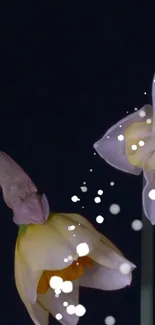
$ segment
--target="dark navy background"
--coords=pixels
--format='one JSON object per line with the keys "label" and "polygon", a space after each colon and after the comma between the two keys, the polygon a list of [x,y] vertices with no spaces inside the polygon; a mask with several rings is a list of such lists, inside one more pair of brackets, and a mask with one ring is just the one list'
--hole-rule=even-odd
{"label": "dark navy background", "polygon": [[[151,103],[151,87],[153,75],[155,71],[155,42],[154,7],[146,3],[133,5],[127,3],[105,2],[101,1],[88,3],[81,1],[63,2],[51,1],[42,5],[38,3],[29,5],[21,3],[0,10],[0,148],[20,164],[31,177],[41,192],[46,192],[51,207],[51,211],[80,213],[93,223],[96,228],[110,238],[137,267],[133,275],[132,287],[113,292],[105,292],[82,288],[80,290],[80,302],[86,306],[87,312],[85,316],[81,318],[79,324],[103,324],[106,316],[111,315],[115,317],[117,325],[140,325],[140,255],[141,251],[140,246],[141,234],[132,230],[131,225],[132,220],[141,218],[142,212],[141,200],[142,178],[120,172],[107,165],[98,155],[93,155],[93,143],[99,139],[107,129],[120,119],[126,116],[126,111],[133,112],[135,107],[141,108],[145,103]],[[14,281],[14,248],[18,229],[12,221],[12,213],[4,203],[1,196],[0,203],[1,237],[0,235],[1,259],[0,275],[1,279],[1,316],[5,325],[13,324],[32,325],[31,320],[17,293]],[[121,206],[121,212],[117,216],[109,214],[109,205],[115,202]],[[102,204],[93,203],[98,189],[104,189]],[[102,214],[105,219],[104,224],[98,225],[95,219],[98,214]],[[87,181],[88,193],[82,193],[80,187],[83,181]],[[81,200],[75,204],[70,199],[74,194],[79,196]],[[110,187],[110,181],[114,181],[116,186]],[[92,168],[93,172],[88,171]]]}

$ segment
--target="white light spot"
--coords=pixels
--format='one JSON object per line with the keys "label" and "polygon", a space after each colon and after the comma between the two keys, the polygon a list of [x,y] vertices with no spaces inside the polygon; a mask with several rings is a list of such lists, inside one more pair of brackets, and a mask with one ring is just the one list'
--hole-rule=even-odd
{"label": "white light spot", "polygon": [[73,258],[70,254],[68,257],[68,260],[72,260]]}
{"label": "white light spot", "polygon": [[68,230],[71,231],[75,230],[75,226],[73,225],[69,226],[68,225]]}
{"label": "white light spot", "polygon": [[75,306],[74,305],[71,305],[67,306],[66,310],[69,315],[73,315],[75,312]]}
{"label": "white light spot", "polygon": [[60,288],[62,283],[63,283],[63,279],[60,277],[56,276],[52,276],[50,279],[49,284],[52,289],[55,289]]}
{"label": "white light spot", "polygon": [[127,110],[126,113],[129,113]]}
{"label": "white light spot", "polygon": [[78,246],[77,244],[76,251],[79,256],[84,256],[88,255],[89,251],[89,247],[87,243],[80,243]]}
{"label": "white light spot", "polygon": [[139,109],[135,107],[134,110],[137,111]]}
{"label": "white light spot", "polygon": [[129,274],[131,272],[131,268],[129,264],[127,263],[122,263],[120,266],[120,272],[123,274]]}
{"label": "white light spot", "polygon": [[55,317],[57,320],[61,320],[62,319],[62,315],[59,313],[58,314],[57,313]]}
{"label": "white light spot", "polygon": [[122,127],[122,125],[119,125],[119,127]]}
{"label": "white light spot", "polygon": [[84,208],[84,206],[81,207]]}
{"label": "white light spot", "polygon": [[138,146],[144,146],[145,142],[141,140],[140,140],[138,144],[140,145]]}
{"label": "white light spot", "polygon": [[114,325],[115,323],[116,322],[114,317],[112,316],[107,316],[105,319],[105,324],[108,325]]}
{"label": "white light spot", "polygon": [[68,259],[66,258],[64,258],[64,262],[67,263],[68,261]]}
{"label": "white light spot", "polygon": [[93,154],[96,155],[95,151]]}
{"label": "white light spot", "polygon": [[148,195],[151,200],[155,200],[155,189],[154,189],[150,190],[150,192],[148,194]]}
{"label": "white light spot", "polygon": [[55,293],[57,296],[61,293],[61,289],[60,288],[56,288],[58,289],[55,289]]}
{"label": "white light spot", "polygon": [[71,200],[74,202],[80,201],[80,199],[75,195],[71,197]]}
{"label": "white light spot", "polygon": [[75,314],[79,317],[83,316],[86,312],[86,309],[83,305],[79,304],[75,307]]}
{"label": "white light spot", "polygon": [[133,151],[137,150],[137,145],[133,144],[131,147],[131,148]]}
{"label": "white light spot", "polygon": [[109,185],[114,186],[115,183],[113,181],[109,183],[111,184]]}
{"label": "white light spot", "polygon": [[90,169],[90,172],[94,171],[92,170],[94,169]]}
{"label": "white light spot", "polygon": [[112,204],[109,209],[110,212],[115,215],[119,213],[120,211],[120,206],[117,204]]}
{"label": "white light spot", "polygon": [[103,194],[103,190],[98,190],[97,194],[98,192],[98,195],[102,195]]}
{"label": "white light spot", "polygon": [[100,203],[101,202],[101,198],[99,197],[95,197],[94,199],[95,203]]}
{"label": "white light spot", "polygon": [[61,290],[65,293],[69,293],[73,291],[73,283],[70,281],[64,281],[61,285]]}
{"label": "white light spot", "polygon": [[103,223],[104,219],[101,215],[98,215],[96,218],[96,222],[100,224]]}
{"label": "white light spot", "polygon": [[144,96],[145,95],[148,93],[144,92]]}
{"label": "white light spot", "polygon": [[110,136],[107,136],[107,138],[110,138]]}
{"label": "white light spot", "polygon": [[83,184],[85,185],[86,183],[84,180]]}
{"label": "white light spot", "polygon": [[87,192],[88,188],[86,186],[82,186],[80,187],[82,192]]}
{"label": "white light spot", "polygon": [[142,229],[143,225],[143,222],[142,224],[141,220],[136,219],[132,222],[131,227],[134,229],[132,230],[138,231]]}
{"label": "white light spot", "polygon": [[120,135],[116,138],[120,141],[123,141],[124,140],[124,136],[122,135]]}
{"label": "white light spot", "polygon": [[140,111],[139,114],[140,117],[145,117],[146,116],[146,112],[144,111]]}
{"label": "white light spot", "polygon": [[64,301],[66,302],[63,302],[63,306],[66,307],[68,306],[68,302]]}
{"label": "white light spot", "polygon": [[151,119],[147,119],[146,122],[147,124],[151,124],[152,122],[152,120]]}

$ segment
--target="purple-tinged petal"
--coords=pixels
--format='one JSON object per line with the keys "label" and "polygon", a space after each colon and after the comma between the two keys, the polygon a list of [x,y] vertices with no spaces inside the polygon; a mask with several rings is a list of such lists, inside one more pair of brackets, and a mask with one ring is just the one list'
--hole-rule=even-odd
{"label": "purple-tinged petal", "polygon": [[103,290],[117,290],[125,287],[131,284],[132,279],[132,275],[131,273],[127,274],[123,274],[120,272],[116,270],[112,269],[96,264],[92,267],[93,268],[88,269],[80,279],[80,285],[86,287],[98,289]]}
{"label": "purple-tinged petal", "polygon": [[100,156],[108,163],[112,166],[120,170],[133,174],[138,175],[141,173],[142,169],[137,167],[130,164],[126,155],[126,143],[124,135],[125,135],[125,130],[133,123],[139,122],[143,122],[151,119],[152,117],[152,108],[150,105],[146,105],[143,107],[138,111],[132,114],[121,120],[110,128],[101,139],[94,144],[94,147]]}
{"label": "purple-tinged petal", "polygon": [[54,290],[50,289],[46,292],[48,293],[38,295],[38,300],[46,311],[47,309],[51,315],[56,316],[56,314],[61,314],[63,318],[58,321],[63,325],[76,325],[78,322],[79,318],[75,314],[71,315],[67,314],[66,307],[62,304],[67,301],[68,305],[78,305],[79,301],[79,282],[77,281],[73,281],[73,291],[67,294],[62,292],[60,293],[59,297],[55,297],[55,293]]}
{"label": "purple-tinged petal", "polygon": [[152,85],[152,99],[153,113],[153,119],[155,122],[155,73],[154,75]]}
{"label": "purple-tinged petal", "polygon": [[14,216],[13,221],[17,224],[29,224],[34,223],[43,224],[47,220],[49,213],[49,207],[47,199],[44,193],[42,197],[37,193],[37,188],[31,179],[19,165],[14,161],[6,154],[4,152],[0,152],[0,185],[2,189],[3,193],[3,197],[5,202],[13,211]]}
{"label": "purple-tinged petal", "polygon": [[146,180],[146,184],[144,187],[142,195],[142,199],[144,212],[146,216],[154,226],[155,222],[155,171],[151,171],[150,173],[145,171],[144,174],[144,176]]}
{"label": "purple-tinged petal", "polygon": [[47,198],[45,194],[43,194],[41,200],[43,208],[44,214],[44,221],[46,221],[48,219],[50,212],[49,204]]}

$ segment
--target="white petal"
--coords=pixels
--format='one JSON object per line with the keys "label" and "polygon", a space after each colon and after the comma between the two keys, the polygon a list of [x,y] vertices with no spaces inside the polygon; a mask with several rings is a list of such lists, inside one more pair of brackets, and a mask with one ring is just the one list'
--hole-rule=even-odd
{"label": "white petal", "polygon": [[[152,117],[152,107],[149,105],[145,105],[143,108],[121,120],[110,128],[104,135],[101,139],[94,144],[94,147],[100,156],[108,163],[112,166],[120,170],[137,175],[138,175],[142,172],[141,168],[136,167],[130,164],[127,158],[125,151],[125,138],[123,141],[119,141],[117,137],[120,135],[120,134],[124,136],[126,128],[133,123],[139,122],[144,120],[144,121],[149,118]],[[145,111],[146,114],[145,119],[139,116],[139,111]]]}
{"label": "white petal", "polygon": [[48,312],[47,312],[38,306],[38,304],[32,305],[29,300],[24,286],[22,270],[22,264],[23,262],[18,250],[17,245],[16,243],[15,254],[15,279],[16,285],[19,295],[25,306],[31,318],[35,325],[48,325]]}
{"label": "white petal", "polygon": [[112,248],[106,244],[102,241],[100,241],[100,242],[96,248],[90,253],[90,257],[96,262],[111,269],[119,270],[122,264],[127,263],[131,268],[132,270],[135,266],[135,265],[128,261],[126,258],[119,254]]}
{"label": "white petal", "polygon": [[26,262],[31,268],[33,272],[44,270],[53,270],[62,269],[72,264],[72,261],[68,261],[67,266],[64,260],[67,256],[72,255],[73,251],[72,248],[67,242],[54,227],[48,225],[48,223],[41,225],[29,225],[24,235],[20,235],[19,247],[20,253],[24,258]]}
{"label": "white petal", "polygon": [[[86,243],[88,246],[90,251],[92,250],[94,246],[96,246],[99,241],[100,236],[98,232],[91,226],[88,226],[89,223],[85,224],[83,224],[78,221],[78,216],[76,220],[72,218],[72,214],[57,214],[52,220],[52,227],[54,227],[60,234],[60,241],[62,237],[72,248],[75,253],[76,251],[76,247],[81,243]],[[74,231],[70,231],[69,232],[68,227],[72,225],[76,226]],[[74,234],[75,236],[72,235]]]}
{"label": "white petal", "polygon": [[92,268],[88,269],[87,270],[84,275],[80,278],[80,285],[86,287],[87,287],[104,290],[115,290],[120,289],[125,287],[131,283],[132,277],[131,273],[127,274],[123,274],[118,271],[106,268],[106,267],[96,264]]}
{"label": "white petal", "polygon": [[63,303],[67,301],[68,305],[77,305],[79,300],[79,285],[78,281],[74,281],[73,284],[73,291],[69,293],[65,294],[66,293],[61,293],[56,299],[55,295],[54,290],[50,289],[48,291],[46,294],[38,295],[38,300],[44,307],[46,309],[55,317],[56,315],[60,313],[62,315],[62,319],[59,322],[63,325],[75,325],[78,323],[78,319],[80,319],[75,315],[69,315],[66,310],[66,307],[64,307]]}
{"label": "white petal", "polygon": [[[90,252],[98,242],[100,237],[99,233],[85,220],[81,217],[80,219],[83,220],[83,224],[79,224],[79,220],[75,221],[74,215],[72,219],[71,216],[73,215],[63,214],[52,214],[46,223],[42,225],[29,225],[25,233],[21,236],[19,244],[19,248],[22,255],[27,263],[31,267],[32,271],[45,270],[43,269],[52,270],[56,270],[65,268],[73,263],[71,259],[67,263],[63,260],[69,256],[74,256],[76,253],[76,247],[82,242],[87,243]],[[75,225],[75,231],[69,231],[68,228],[70,225]]]}

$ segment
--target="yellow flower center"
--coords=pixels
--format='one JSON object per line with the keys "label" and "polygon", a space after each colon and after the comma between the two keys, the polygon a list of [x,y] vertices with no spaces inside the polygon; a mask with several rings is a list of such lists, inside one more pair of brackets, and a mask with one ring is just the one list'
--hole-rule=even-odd
{"label": "yellow flower center", "polygon": [[153,144],[151,144],[150,139],[152,132],[152,125],[148,125],[144,122],[138,122],[130,125],[126,130],[124,136],[125,136],[126,146],[126,154],[129,161],[133,166],[142,167],[151,154],[153,147],[152,149]]}
{"label": "yellow flower center", "polygon": [[82,276],[84,272],[84,268],[88,268],[93,266],[93,260],[88,256],[83,256],[85,257],[80,257],[75,261],[68,267],[64,269],[60,270],[44,270],[39,281],[37,291],[38,294],[45,294],[50,286],[49,285],[50,278],[53,276],[58,276],[62,278],[64,282],[65,281],[72,281],[77,279]]}

